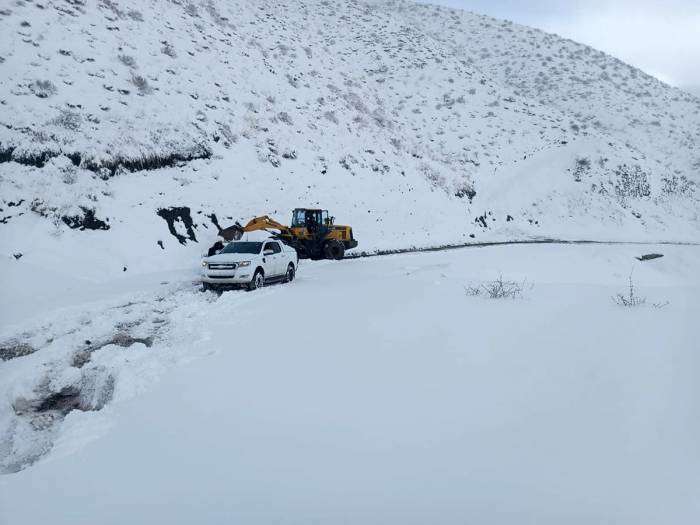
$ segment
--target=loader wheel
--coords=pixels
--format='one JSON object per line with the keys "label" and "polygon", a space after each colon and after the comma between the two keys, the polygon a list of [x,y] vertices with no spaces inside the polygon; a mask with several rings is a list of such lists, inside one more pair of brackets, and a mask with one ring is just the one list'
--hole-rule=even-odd
{"label": "loader wheel", "polygon": [[324,250],[325,255],[326,259],[330,259],[339,260],[343,259],[345,249],[343,244],[339,241],[335,240],[331,240],[326,243]]}
{"label": "loader wheel", "polygon": [[248,285],[248,290],[251,291],[264,287],[264,274],[262,270],[258,269],[255,273],[251,281]]}
{"label": "loader wheel", "polygon": [[284,282],[288,283],[294,280],[295,276],[295,270],[294,266],[291,262],[288,266]]}

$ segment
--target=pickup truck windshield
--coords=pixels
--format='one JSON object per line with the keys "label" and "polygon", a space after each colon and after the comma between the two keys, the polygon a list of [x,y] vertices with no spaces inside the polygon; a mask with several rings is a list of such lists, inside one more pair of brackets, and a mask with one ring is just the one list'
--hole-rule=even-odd
{"label": "pickup truck windshield", "polygon": [[228,253],[259,254],[261,250],[263,242],[231,242],[225,246],[225,248],[219,253]]}

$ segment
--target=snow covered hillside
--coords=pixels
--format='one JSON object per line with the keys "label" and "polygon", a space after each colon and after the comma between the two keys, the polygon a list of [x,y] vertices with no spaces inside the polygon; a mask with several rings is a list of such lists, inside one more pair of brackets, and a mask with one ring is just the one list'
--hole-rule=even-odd
{"label": "snow covered hillside", "polygon": [[[479,248],[338,262],[302,263],[296,282],[254,292],[198,293],[184,274],[105,286],[98,299],[92,290],[77,290],[70,298],[79,304],[59,311],[40,303],[41,319],[22,324],[23,342],[41,350],[0,364],[0,466],[9,475],[0,476],[0,521],[3,525],[78,524],[296,524],[319,523],[552,525],[569,524],[659,525],[696,523],[700,512],[700,420],[698,416],[698,319],[700,315],[700,247],[543,245]],[[525,285],[516,300],[468,295],[465,291],[500,275]],[[617,307],[609,297],[626,291],[629,273],[646,305],[634,308]],[[642,263],[634,258],[657,250],[666,257]]]}
{"label": "snow covered hillside", "polygon": [[5,259],[57,278],[80,271],[79,277],[100,280],[124,273],[179,268],[192,263],[216,236],[217,226],[267,213],[286,222],[295,206],[320,205],[354,228],[361,249],[400,248],[499,238],[557,237],[697,240],[699,233],[697,184],[700,178],[700,99],[670,87],[602,53],[540,31],[460,11],[403,2],[354,1],[54,0],[6,3],[0,10],[0,246]]}

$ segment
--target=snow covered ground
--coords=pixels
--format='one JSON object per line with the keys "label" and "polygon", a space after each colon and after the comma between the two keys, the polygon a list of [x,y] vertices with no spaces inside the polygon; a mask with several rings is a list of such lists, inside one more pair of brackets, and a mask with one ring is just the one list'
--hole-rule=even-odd
{"label": "snow covered ground", "polygon": [[[16,336],[38,351],[0,363],[0,460],[7,475],[0,477],[0,521],[1,525],[161,523],[300,523],[689,524],[700,519],[700,361],[697,320],[700,316],[700,246],[570,246],[546,245],[491,247],[336,262],[304,263],[295,282],[254,292],[200,293],[190,270],[104,282],[103,288],[71,282],[15,293],[21,316],[2,303],[2,343]],[[465,289],[501,276],[525,284],[521,298],[497,300],[465,294]],[[611,295],[626,291],[629,273],[646,304],[632,309],[614,305]],[[634,257],[655,251],[666,257],[642,263]],[[60,286],[72,287],[59,308]],[[38,309],[26,317],[27,301]]]}
{"label": "snow covered ground", "polygon": [[[694,245],[522,245],[302,264],[296,283],[251,293],[202,294],[196,285],[198,257],[216,240],[219,228],[266,213],[286,223],[295,206],[321,206],[354,229],[359,253],[475,242],[550,238],[650,242],[700,242],[700,99],[586,46],[516,24],[457,10],[390,0],[190,0],[51,0],[0,5],[0,474],[0,525],[106,523],[547,523],[682,524],[700,522],[700,408],[698,339],[700,246]],[[478,287],[501,276],[524,288],[516,300],[491,300]],[[610,296],[626,292],[630,273],[645,304],[631,309],[615,305]],[[653,251],[666,257],[641,263],[634,257]]]}

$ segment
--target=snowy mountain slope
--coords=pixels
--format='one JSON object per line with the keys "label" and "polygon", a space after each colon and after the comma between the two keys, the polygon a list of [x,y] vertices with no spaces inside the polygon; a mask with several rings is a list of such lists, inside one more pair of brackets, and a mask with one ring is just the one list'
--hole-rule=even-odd
{"label": "snowy mountain slope", "polygon": [[[53,269],[68,273],[82,263],[85,278],[187,265],[215,238],[217,223],[268,213],[286,221],[292,207],[320,204],[354,229],[363,249],[427,246],[473,239],[546,236],[693,240],[698,238],[698,138],[700,102],[600,53],[544,33],[457,11],[393,2],[300,2],[56,1],[42,3],[22,2],[0,10],[0,183],[2,187],[0,238],[4,256],[21,255],[22,264],[43,265],[38,243],[55,255]],[[176,239],[158,210],[174,208]]]}
{"label": "snowy mountain slope", "polygon": [[642,159],[647,159],[671,173],[685,173],[700,160],[700,128],[698,124],[700,109],[698,98],[672,87],[604,53],[584,45],[527,27],[456,10],[445,11],[438,7],[422,5],[408,6],[404,3],[382,2],[382,6],[420,24],[435,39],[494,79],[514,89],[521,95],[561,109],[570,120],[567,124],[576,134],[589,130],[596,130],[602,134],[622,141]]}

